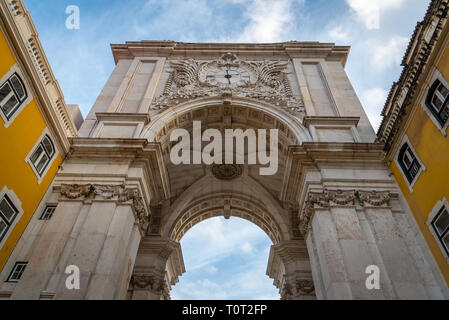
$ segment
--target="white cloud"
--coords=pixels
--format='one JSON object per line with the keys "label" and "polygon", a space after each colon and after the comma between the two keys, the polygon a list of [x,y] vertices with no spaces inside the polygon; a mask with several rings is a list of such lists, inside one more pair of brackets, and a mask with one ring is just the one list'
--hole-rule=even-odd
{"label": "white cloud", "polygon": [[[222,218],[212,218],[193,227],[181,240],[185,259],[188,266],[189,270],[194,270],[203,268],[214,264],[218,261],[231,254],[238,252],[242,254],[246,254],[241,244],[251,243],[260,239],[261,235],[268,239],[268,236],[264,234],[262,230],[242,219],[233,217],[229,221]],[[248,245],[243,245],[247,251]],[[184,243],[188,243],[188,245],[184,246]],[[229,226],[235,226],[232,228]]]}
{"label": "white cloud", "polygon": [[265,274],[271,242],[265,232],[255,225],[245,220],[233,217],[229,220],[219,217],[209,219],[198,224],[188,231],[181,241],[186,272],[180,279],[180,283],[172,288],[172,299],[180,299],[279,299],[279,295],[270,278]]}
{"label": "white cloud", "polygon": [[380,115],[382,109],[385,103],[388,93],[386,90],[379,88],[374,88],[366,91],[362,94],[362,104],[369,119],[371,123],[375,130],[377,130],[381,122],[382,117]]}
{"label": "white cloud", "polygon": [[245,242],[242,246],[241,248],[244,253],[248,253],[252,252],[253,248],[251,244],[247,242]]}
{"label": "white cloud", "polygon": [[409,39],[405,37],[397,36],[393,36],[387,43],[383,43],[378,41],[369,42],[370,52],[372,52],[372,63],[374,67],[381,70],[386,69],[390,67],[394,67],[399,66],[405,51],[407,45],[409,41]]}
{"label": "white cloud", "polygon": [[345,0],[351,8],[356,13],[358,17],[365,25],[366,29],[380,29],[380,18],[382,13],[388,10],[399,8],[406,0]]}
{"label": "white cloud", "polygon": [[348,41],[349,39],[349,35],[348,33],[344,31],[342,26],[338,26],[333,29],[329,31],[329,35],[333,42],[334,41]]}
{"label": "white cloud", "polygon": [[213,265],[211,266],[208,268],[207,267],[207,272],[212,275],[217,273],[218,271],[218,269],[214,266]]}
{"label": "white cloud", "polygon": [[178,290],[172,290],[171,297],[175,300],[183,300],[187,299],[200,300],[206,299],[217,300],[221,300],[228,299],[229,297],[226,291],[218,285],[218,284],[207,279],[203,279],[205,280],[187,281],[183,282],[182,286],[177,285],[176,288]]}
{"label": "white cloud", "polygon": [[[294,25],[295,17],[292,11],[292,7],[295,2],[294,0],[281,0],[277,1],[267,0],[234,0],[235,3],[244,4],[246,8],[244,15],[250,20],[240,35],[228,38],[227,41],[244,42],[252,42],[267,43],[285,40],[288,35],[292,33],[292,29]],[[296,2],[302,3],[302,0]]]}

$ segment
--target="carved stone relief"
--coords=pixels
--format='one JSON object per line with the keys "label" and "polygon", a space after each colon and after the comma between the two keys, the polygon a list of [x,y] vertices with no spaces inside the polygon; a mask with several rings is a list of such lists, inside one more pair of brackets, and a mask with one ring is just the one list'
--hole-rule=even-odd
{"label": "carved stone relief", "polygon": [[214,164],[211,169],[212,173],[217,179],[224,180],[232,180],[237,178],[242,175],[243,170],[243,166],[238,164]]}
{"label": "carved stone relief", "polygon": [[281,108],[296,116],[304,115],[304,105],[301,98],[297,97],[293,94],[288,79],[284,73],[289,61],[241,61],[234,54],[228,53],[217,60],[206,62],[191,59],[187,60],[171,61],[170,64],[173,70],[166,84],[163,94],[153,101],[150,110],[163,110],[191,99],[206,97],[222,97],[227,103],[232,96],[242,98],[259,100]]}
{"label": "carved stone relief", "polygon": [[72,184],[71,185],[63,184],[60,189],[61,200],[65,199],[76,200],[85,200],[92,199],[97,196],[103,199],[111,199],[115,198],[117,202],[122,203],[132,201],[132,207],[135,218],[142,231],[146,231],[148,227],[149,217],[146,213],[145,204],[143,199],[140,194],[139,190],[135,188],[127,188],[123,185],[108,185],[88,184],[84,185]]}
{"label": "carved stone relief", "polygon": [[297,279],[295,280],[291,280],[286,282],[283,286],[281,291],[281,295],[282,299],[286,300],[294,298],[298,298],[302,296],[314,296],[315,292],[314,284],[312,279]]}
{"label": "carved stone relief", "polygon": [[157,295],[159,295],[165,300],[170,300],[170,290],[165,279],[162,277],[158,277],[152,274],[147,275],[145,274],[136,274],[131,277],[130,286],[136,289],[143,289],[148,290],[152,292]]}
{"label": "carved stone relief", "polygon": [[394,194],[388,191],[367,191],[361,190],[357,191],[353,190],[329,190],[325,189],[322,193],[312,192],[308,193],[307,199],[299,216],[299,229],[302,235],[305,236],[309,230],[314,209],[315,207],[323,208],[327,208],[331,206],[354,206],[356,199],[362,207],[371,206],[376,207],[388,205],[391,198]]}

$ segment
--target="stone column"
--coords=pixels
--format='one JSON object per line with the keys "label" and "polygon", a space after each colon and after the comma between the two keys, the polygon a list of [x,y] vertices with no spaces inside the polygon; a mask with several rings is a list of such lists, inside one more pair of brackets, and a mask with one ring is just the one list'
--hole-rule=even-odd
{"label": "stone column", "polygon": [[[123,185],[61,185],[60,190],[60,197],[57,209],[44,231],[40,236],[28,264],[27,269],[12,295],[12,299],[39,299],[41,292],[53,294],[55,299],[121,299],[125,297],[135,258],[141,237],[147,226],[148,212],[138,189],[134,188],[127,188]],[[69,290],[66,285],[66,280],[69,274],[65,274],[66,267],[71,265],[78,267],[80,272],[80,288]]]}
{"label": "stone column", "polygon": [[[415,257],[406,244],[394,215],[393,209],[390,203],[396,195],[389,191],[339,190],[326,190],[319,192],[309,192],[300,216],[300,231],[305,237],[309,254],[311,259],[313,277],[315,281],[315,287],[318,299],[426,299],[430,298],[427,291]],[[375,266],[379,271],[380,288],[369,289],[366,284],[368,278],[372,273],[366,273],[368,266]]]}
{"label": "stone column", "polygon": [[284,241],[275,245],[271,246],[267,271],[267,275],[274,280],[274,284],[280,291],[281,299],[286,300],[312,300],[316,298],[310,263],[306,245],[304,240],[292,240],[288,241]]}
{"label": "stone column", "polygon": [[171,287],[178,282],[178,278],[185,270],[180,244],[174,241],[157,237],[147,237],[143,239],[139,248],[133,273],[130,284],[131,300],[169,300]]}

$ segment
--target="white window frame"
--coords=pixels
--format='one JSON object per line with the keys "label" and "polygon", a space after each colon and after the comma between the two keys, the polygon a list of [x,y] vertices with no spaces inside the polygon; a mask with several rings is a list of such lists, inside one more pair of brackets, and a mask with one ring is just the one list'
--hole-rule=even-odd
{"label": "white window frame", "polygon": [[[404,136],[398,148],[394,158],[395,163],[401,172],[404,180],[406,182],[410,192],[413,192],[413,188],[415,184],[422,172],[424,172],[427,170],[424,164],[421,160],[418,154],[411,143],[407,135],[404,135]],[[398,160],[399,154],[401,150],[406,142],[408,146],[411,150],[416,159],[420,165],[420,168],[418,172],[412,181],[413,182],[409,182],[407,176]]]}
{"label": "white window frame", "polygon": [[[13,283],[18,283],[20,280],[25,270],[28,265],[28,261],[16,261],[7,278],[6,282]],[[19,265],[21,266],[25,266],[22,271],[20,275],[19,279],[13,279],[11,278]]]}
{"label": "white window frame", "polygon": [[[28,163],[35,174],[38,180],[38,184],[41,184],[42,181],[45,177],[48,171],[59,154],[59,152],[53,138],[50,133],[47,127],[43,130],[43,131],[41,135],[37,140],[37,141],[25,159],[25,162]],[[39,173],[36,169],[32,161],[31,162],[31,157],[39,146],[46,135],[48,135],[52,142],[55,150],[54,154],[50,160],[44,171],[43,171],[41,175]]]}
{"label": "white window frame", "polygon": [[11,68],[0,80],[0,85],[4,84],[14,73],[17,73],[20,78],[21,79],[24,86],[27,94],[27,98],[23,101],[16,111],[12,114],[11,118],[9,119],[4,115],[3,111],[0,110],[0,115],[4,122],[4,127],[7,128],[12,124],[17,117],[22,111],[31,101],[33,98],[30,91],[30,87],[25,78],[22,71],[21,71],[17,65],[18,64],[14,64]]}
{"label": "white window frame", "polygon": [[[51,219],[53,217],[54,213],[56,210],[57,204],[49,204],[47,203],[44,208],[41,212],[41,213],[38,219],[43,221],[47,221]],[[47,209],[50,208],[54,209],[49,218],[44,218],[44,216],[47,212]]]}
{"label": "white window frame", "polygon": [[4,186],[2,190],[0,192],[0,199],[1,199],[6,195],[7,195],[9,199],[13,204],[18,211],[18,212],[13,221],[10,225],[8,230],[3,238],[0,242],[0,249],[2,248],[5,242],[9,237],[12,231],[20,220],[24,212],[22,208],[22,204],[18,197],[16,195],[13,190],[7,188],[7,186]]}
{"label": "white window frame", "polygon": [[444,137],[447,137],[447,130],[449,126],[449,119],[446,123],[442,128],[441,124],[432,112],[428,107],[426,103],[427,97],[429,93],[429,90],[436,80],[439,80],[448,90],[449,88],[449,82],[448,82],[437,68],[435,68],[435,69],[429,83],[425,85],[423,96],[422,96],[420,105],[424,110],[428,116],[432,121],[436,127],[441,133]]}
{"label": "white window frame", "polygon": [[426,223],[430,231],[438,245],[448,264],[449,264],[449,256],[442,244],[439,237],[434,229],[432,223],[435,218],[440,212],[443,207],[445,207],[449,212],[449,203],[445,197],[444,196],[441,200],[437,201],[437,202],[430,212]]}

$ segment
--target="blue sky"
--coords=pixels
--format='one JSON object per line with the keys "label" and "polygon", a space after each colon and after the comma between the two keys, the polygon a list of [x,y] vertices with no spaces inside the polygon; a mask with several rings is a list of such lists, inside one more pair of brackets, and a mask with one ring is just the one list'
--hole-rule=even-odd
{"label": "blue sky", "polygon": [[[123,1],[101,0],[24,0],[32,15],[48,58],[65,96],[66,102],[80,105],[83,115],[87,114],[114,67],[109,44],[135,40],[170,40],[188,42],[281,42],[290,40],[332,42],[352,47],[346,69],[349,77],[374,127],[380,123],[380,113],[392,83],[397,80],[401,70],[400,64],[404,52],[417,21],[422,19],[430,1],[424,0],[178,0],[139,0]],[[181,241],[183,248],[187,271],[173,291],[173,298],[249,298],[278,298],[277,292],[265,273],[270,241],[262,231],[248,222],[236,218],[229,220],[214,218],[201,223],[190,230]],[[80,7],[81,23],[79,31],[65,29],[66,9],[70,4]]]}

